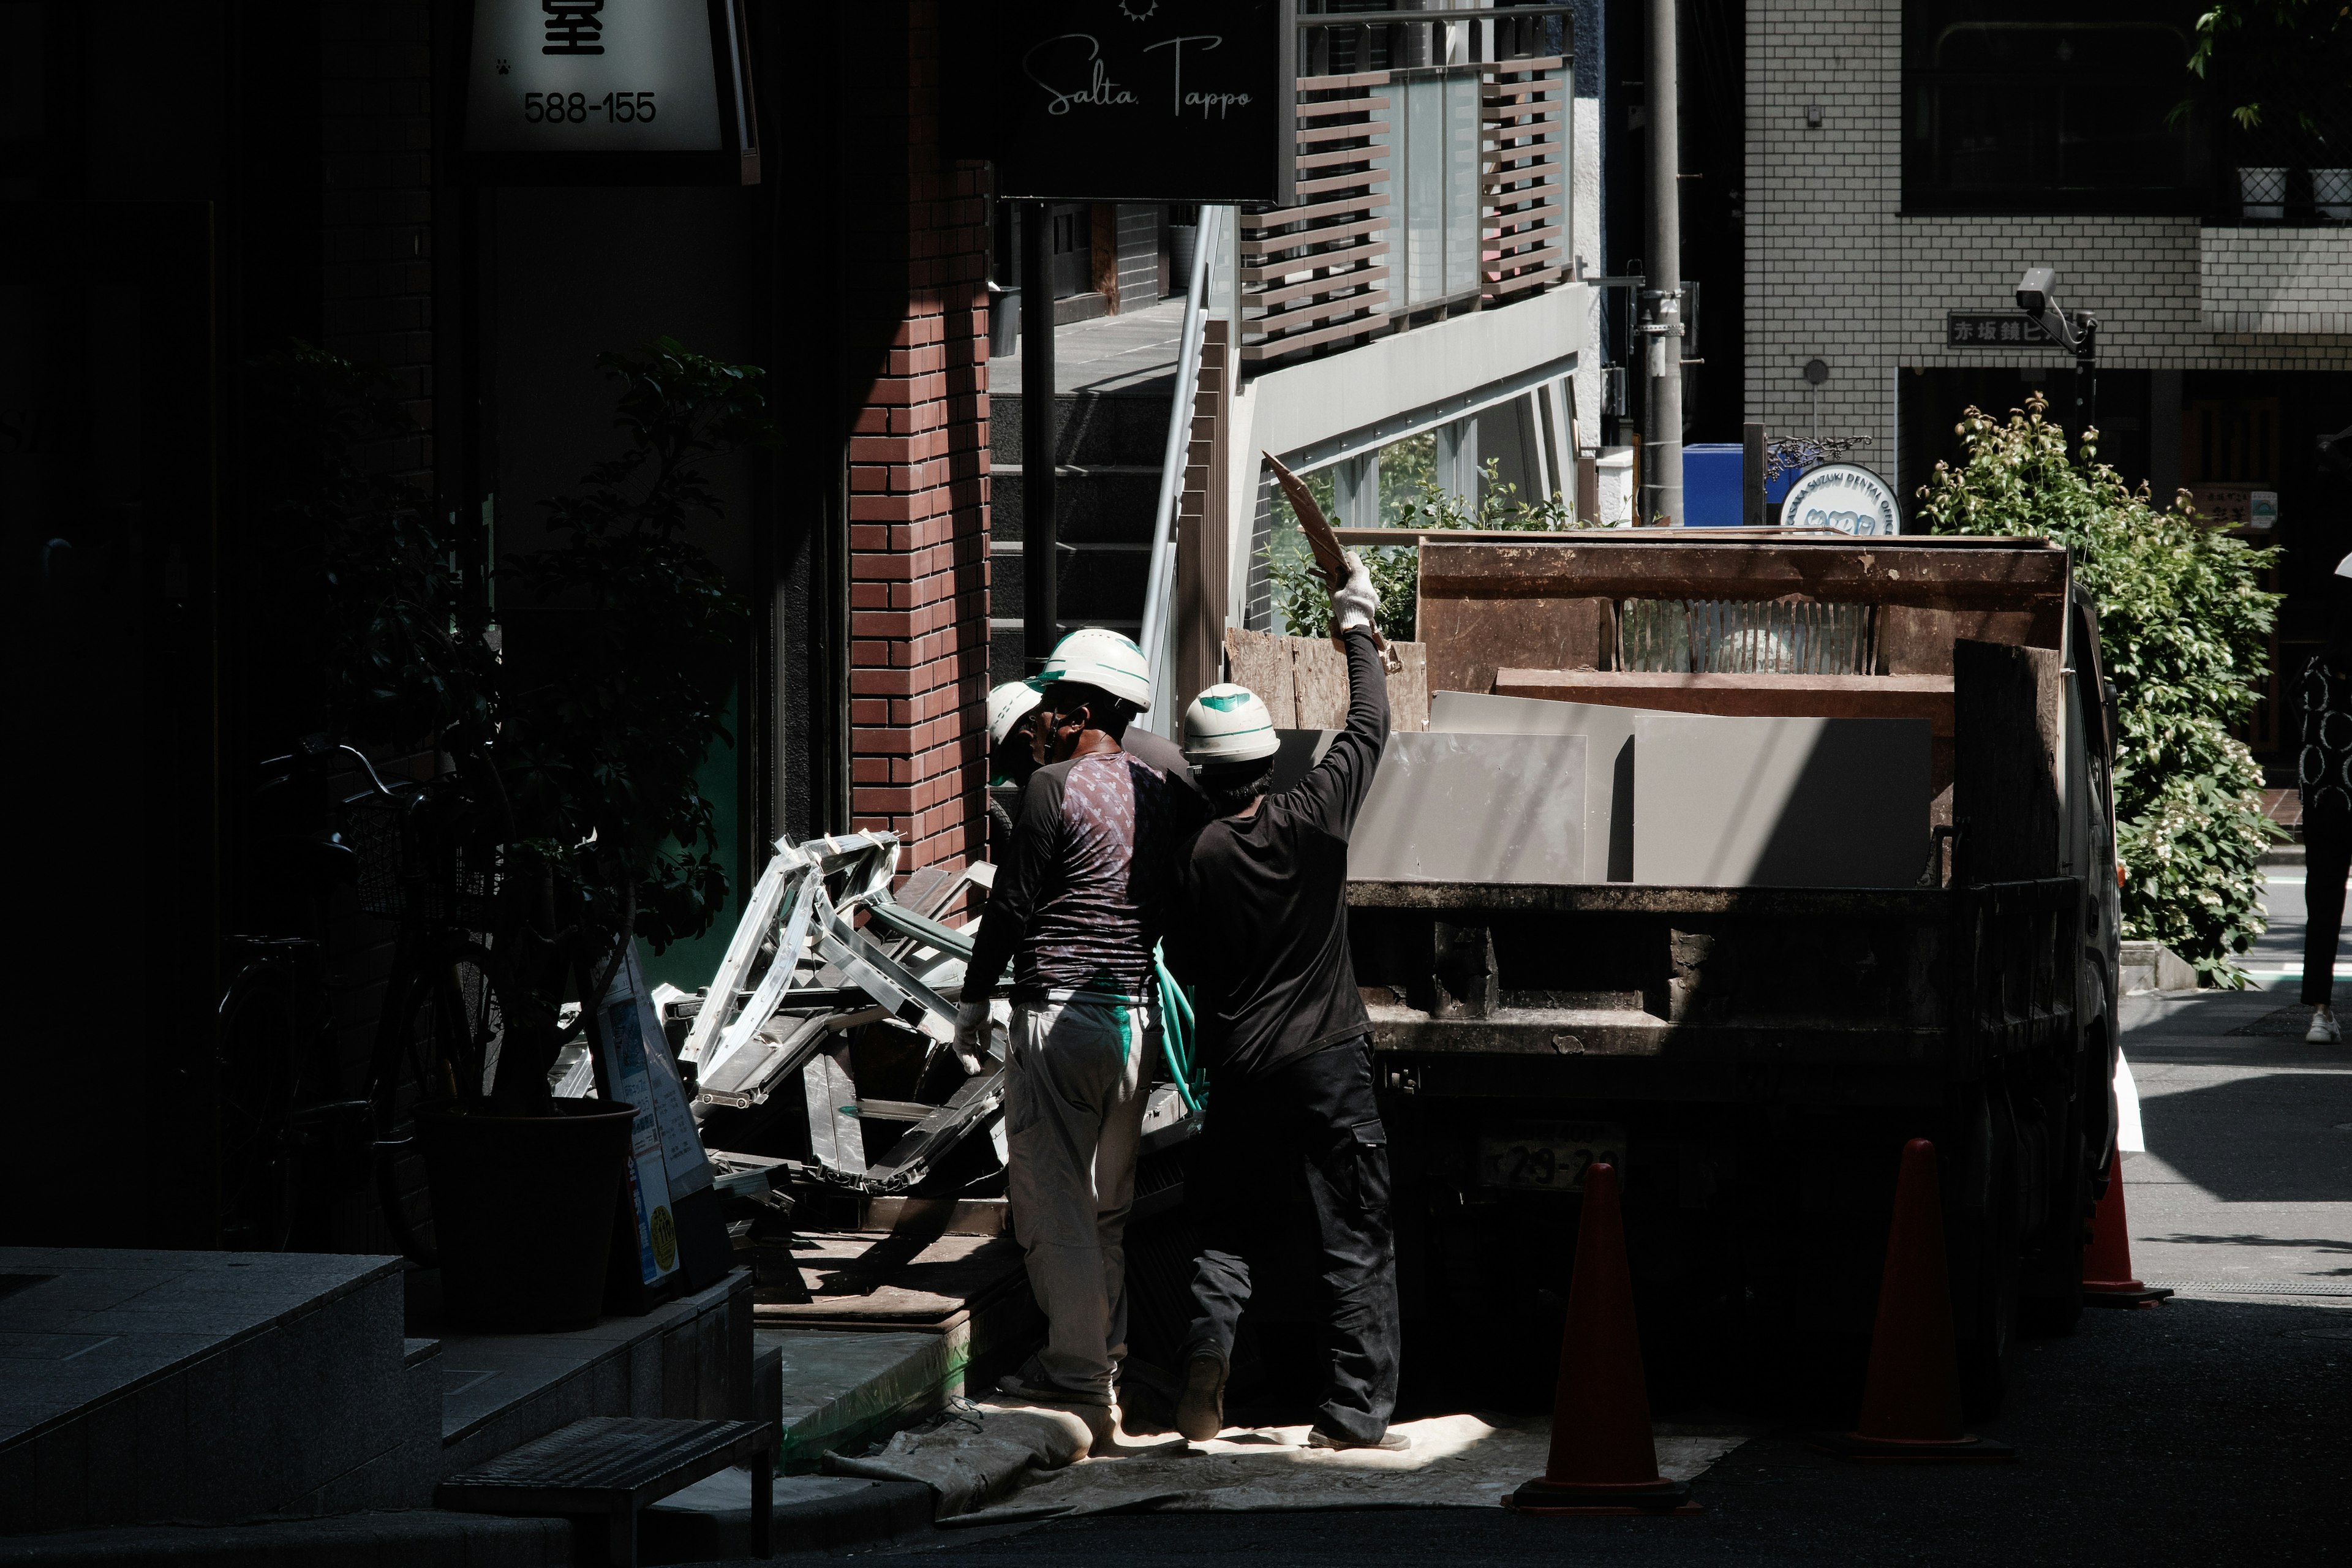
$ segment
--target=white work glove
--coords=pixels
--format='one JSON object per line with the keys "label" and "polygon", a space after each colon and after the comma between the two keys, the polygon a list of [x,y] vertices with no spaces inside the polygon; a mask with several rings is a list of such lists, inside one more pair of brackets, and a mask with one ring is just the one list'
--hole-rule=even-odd
{"label": "white work glove", "polygon": [[1334,626],[1339,632],[1360,626],[1373,626],[1379,601],[1367,567],[1360,556],[1353,550],[1344,552],[1349,572],[1346,581],[1330,594]]}
{"label": "white work glove", "polygon": [[961,1001],[958,1007],[955,1036],[952,1049],[968,1073],[976,1074],[981,1070],[982,1058],[990,1053],[992,1039],[990,1003],[983,998]]}

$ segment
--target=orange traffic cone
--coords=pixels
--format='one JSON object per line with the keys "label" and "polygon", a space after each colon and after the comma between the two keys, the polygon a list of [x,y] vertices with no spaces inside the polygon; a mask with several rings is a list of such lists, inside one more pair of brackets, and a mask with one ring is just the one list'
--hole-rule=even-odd
{"label": "orange traffic cone", "polygon": [[1964,1432],[1935,1151],[1928,1140],[1914,1139],[1905,1148],[1874,1331],[1861,1420],[1853,1432],[1816,1436],[1813,1446],[1847,1458],[1925,1461],[2015,1459],[2016,1449]]}
{"label": "orange traffic cone", "polygon": [[1628,1514],[1699,1511],[1687,1501],[1688,1483],[1662,1479],[1657,1466],[1627,1265],[1615,1173],[1608,1163],[1588,1166],[1555,1403],[1553,1428],[1546,1476],[1523,1484],[1505,1503],[1522,1512],[1539,1514]]}
{"label": "orange traffic cone", "polygon": [[2128,1309],[2152,1308],[2174,1293],[2170,1289],[2147,1287],[2132,1274],[2121,1154],[2113,1158],[2108,1186],[2095,1211],[2092,1238],[2084,1248],[2083,1297],[2085,1305]]}

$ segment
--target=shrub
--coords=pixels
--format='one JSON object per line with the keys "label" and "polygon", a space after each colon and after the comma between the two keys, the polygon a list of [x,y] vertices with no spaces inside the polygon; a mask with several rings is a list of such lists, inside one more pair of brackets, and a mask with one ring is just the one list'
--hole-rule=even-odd
{"label": "shrub", "polygon": [[2119,852],[2129,874],[2122,895],[2125,935],[2167,944],[2214,984],[2237,987],[2247,981],[2233,961],[2266,928],[2259,900],[2260,855],[2282,833],[2261,811],[2262,771],[2231,729],[2250,715],[2267,667],[2266,641],[2280,597],[2258,586],[2278,552],[2252,547],[2199,519],[2184,491],[2168,511],[2153,508],[2145,483],[2135,492],[2095,457],[2096,430],[2086,431],[2078,463],[2069,460],[2066,438],[2038,393],[2003,422],[1969,407],[1957,429],[1967,454],[1957,469],[1941,462],[1919,495],[1937,532],[2044,536],[2074,552],[2074,574],[2097,602],[2103,668],[2116,689],[2120,722],[2114,781]]}

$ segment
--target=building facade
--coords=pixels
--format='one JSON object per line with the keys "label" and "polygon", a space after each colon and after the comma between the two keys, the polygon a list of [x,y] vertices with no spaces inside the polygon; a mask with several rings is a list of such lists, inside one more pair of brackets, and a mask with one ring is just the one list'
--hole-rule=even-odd
{"label": "building facade", "polygon": [[[2326,630],[2317,586],[2352,543],[2352,510],[2324,466],[2321,438],[2352,426],[2352,196],[2327,201],[2342,156],[2284,135],[2276,100],[2263,138],[2240,132],[2227,117],[2230,81],[2206,89],[2186,72],[2196,7],[1962,5],[1930,0],[1801,5],[1749,0],[1747,9],[1747,408],[1776,436],[1868,437],[1857,458],[1893,479],[1907,499],[1956,448],[1951,428],[1968,405],[2001,415],[2040,389],[2072,426],[2073,359],[2054,348],[1965,335],[1951,312],[2014,313],[2013,289],[2026,267],[2055,268],[2062,305],[2097,315],[2099,455],[2164,502],[2186,488],[2209,515],[2239,522],[2252,496],[2274,496],[2275,526],[2248,536],[2287,547],[2277,582],[2290,595],[2274,668],[2292,668]],[[2274,760],[2281,744],[2273,702],[2251,738]],[[2275,193],[2247,184],[2277,174]]]}

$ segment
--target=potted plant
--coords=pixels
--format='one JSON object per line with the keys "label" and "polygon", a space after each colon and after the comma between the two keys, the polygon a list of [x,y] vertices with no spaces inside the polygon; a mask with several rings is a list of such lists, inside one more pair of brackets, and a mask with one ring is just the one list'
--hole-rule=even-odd
{"label": "potted plant", "polygon": [[[549,1079],[560,1049],[608,990],[631,942],[641,936],[656,949],[706,931],[727,897],[711,805],[695,789],[694,773],[712,742],[727,738],[721,723],[747,613],[708,553],[685,536],[690,524],[720,510],[702,467],[725,452],[773,440],[758,368],[722,363],[668,339],[599,361],[621,384],[614,423],[629,438],[622,454],[590,469],[576,495],[544,502],[555,542],[531,554],[507,558],[497,573],[508,623],[494,752],[515,830],[504,848],[504,894],[523,910],[504,936],[503,1026],[493,1083],[418,1119],[432,1189],[446,1305],[472,1322],[543,1328],[595,1317],[633,1108],[556,1100]],[[568,1025],[562,1020],[566,998],[583,1004]]]}
{"label": "potted plant", "polygon": [[[2352,9],[2309,0],[2222,0],[2200,16],[2188,69],[2201,81],[2210,82],[2235,126],[2239,163],[2234,163],[2240,214],[2249,221],[2281,221],[2286,216],[2293,163],[2308,159],[2314,207],[2320,219],[2352,219],[2352,168],[2346,168],[2342,149],[2352,135],[2352,119],[2347,119],[2347,79],[2352,79]],[[2172,110],[2175,123],[2192,110],[2186,100]]]}

